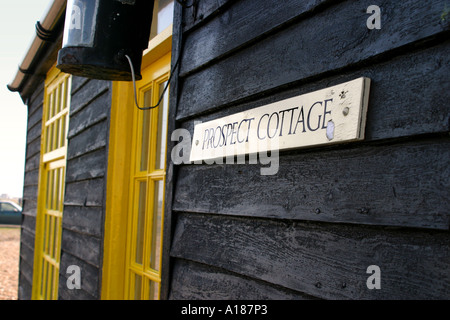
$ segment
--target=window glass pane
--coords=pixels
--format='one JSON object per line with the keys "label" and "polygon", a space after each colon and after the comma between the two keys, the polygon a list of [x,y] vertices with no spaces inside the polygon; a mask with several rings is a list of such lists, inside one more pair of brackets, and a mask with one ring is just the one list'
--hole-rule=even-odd
{"label": "window glass pane", "polygon": [[67,136],[66,128],[67,116],[65,115],[63,116],[62,117],[61,133],[61,137],[60,146],[63,147],[64,147],[66,143],[66,134]]}
{"label": "window glass pane", "polygon": [[61,103],[62,107],[61,106],[62,110],[66,108],[67,98],[67,93],[68,79],[64,79],[66,80],[62,83],[62,99]]}
{"label": "window glass pane", "polygon": [[47,197],[48,195],[47,201],[47,205],[46,207],[51,210],[52,209],[53,209],[52,203],[53,205],[53,192],[54,172],[55,171],[51,170],[48,172],[47,191]]}
{"label": "window glass pane", "polygon": [[46,253],[51,256],[52,251],[53,253],[54,239],[55,221],[55,217],[51,215],[49,215],[49,222],[50,220],[49,229],[49,242]]}
{"label": "window glass pane", "polygon": [[136,255],[135,260],[137,264],[142,264],[143,249],[144,241],[144,227],[145,219],[146,199],[146,195],[147,185],[145,181],[141,181],[139,184],[138,215],[137,227],[136,242]]}
{"label": "window glass pane", "polygon": [[61,219],[57,217],[55,217],[54,235],[54,239],[53,254],[52,253],[53,258],[57,261],[59,260],[58,258],[60,245],[59,244],[59,231],[61,228]]}
{"label": "window glass pane", "polygon": [[51,92],[49,98],[49,104],[48,119],[47,120],[52,118],[54,115],[55,114],[54,111],[55,108],[54,107],[55,102],[54,99],[54,92]]}
{"label": "window glass pane", "polygon": [[89,47],[93,46],[96,24],[96,19],[99,1],[89,0],[68,0],[65,20],[69,25],[69,27],[64,29],[63,40],[63,47],[66,47],[76,45],[83,45]]}
{"label": "window glass pane", "polygon": [[61,129],[60,124],[61,126],[61,118],[57,118],[54,124],[55,124],[55,149],[61,148],[60,147],[60,142],[61,138],[60,137]]}
{"label": "window glass pane", "polygon": [[153,215],[151,239],[150,266],[153,270],[160,271],[161,246],[162,218],[163,208],[164,184],[162,180],[154,182],[154,196]]}
{"label": "window glass pane", "polygon": [[[142,142],[140,151],[141,153],[140,167],[140,171],[146,171],[148,167],[149,142],[150,130],[150,118],[151,110],[142,111]],[[144,94],[144,106],[146,107],[151,106],[152,102],[152,90],[147,90]]]}
{"label": "window glass pane", "polygon": [[151,300],[155,300],[159,299],[159,283],[152,281],[150,281],[149,294],[149,299]]}
{"label": "window glass pane", "polygon": [[48,230],[49,222],[49,218],[47,214],[45,214],[44,217],[44,239],[43,252],[47,253],[47,247],[49,239],[47,238],[49,238],[48,234],[49,234]]}
{"label": "window glass pane", "polygon": [[42,268],[40,278],[42,279],[40,287],[40,296],[43,297],[45,293],[45,288],[43,279],[44,281],[45,277],[46,261],[43,257],[41,260],[41,266]]}
{"label": "window glass pane", "polygon": [[53,280],[53,276],[54,268],[50,263],[48,266],[48,273],[46,278],[47,288],[46,299],[48,300],[52,299],[52,294]]}
{"label": "window glass pane", "polygon": [[[169,89],[167,89],[160,104],[158,108],[158,122],[157,141],[155,158],[155,169],[164,169],[165,165],[166,144],[167,140],[168,110],[168,95]],[[159,87],[159,94],[161,95],[168,81],[160,84]]]}
{"label": "window glass pane", "polygon": [[55,210],[59,210],[60,201],[64,200],[62,199],[60,199],[60,191],[59,193],[60,187],[60,170],[59,168],[55,170],[54,169],[55,176],[55,180],[53,193],[55,194],[55,204],[53,209]]}
{"label": "window glass pane", "polygon": [[141,276],[136,274],[135,277],[135,286],[134,299],[136,300],[140,300],[141,298],[141,292],[142,282],[142,278]]}
{"label": "window glass pane", "polygon": [[150,39],[151,39],[164,30],[173,23],[174,0],[156,0],[154,3],[154,7],[152,24],[151,31]]}
{"label": "window glass pane", "polygon": [[59,206],[57,209],[57,210],[62,212],[63,211],[64,201],[64,184],[65,178],[64,176],[65,172],[64,167],[59,169],[60,173],[60,184],[59,191],[58,189],[59,194],[58,196],[60,200],[59,202]]}
{"label": "window glass pane", "polygon": [[51,199],[50,208],[53,210],[57,209],[55,208],[57,199],[56,200],[56,195],[55,191],[57,187],[56,184],[57,178],[56,176],[57,170],[52,170],[52,178],[51,187],[49,186],[50,191],[51,195]]}
{"label": "window glass pane", "polygon": [[61,85],[58,85],[56,89],[56,94],[55,111],[55,115],[59,113],[61,110]]}
{"label": "window glass pane", "polygon": [[174,1],[172,0],[158,0],[157,2],[158,10],[157,23],[157,31],[158,35],[160,33],[170,25],[173,21]]}
{"label": "window glass pane", "polygon": [[49,136],[45,138],[49,139],[48,140],[48,147],[47,151],[49,152],[54,150],[53,145],[54,126],[54,123],[51,123],[49,126]]}
{"label": "window glass pane", "polygon": [[18,211],[17,208],[16,208],[12,205],[8,203],[2,203],[1,206],[1,211],[12,211],[16,212]]}

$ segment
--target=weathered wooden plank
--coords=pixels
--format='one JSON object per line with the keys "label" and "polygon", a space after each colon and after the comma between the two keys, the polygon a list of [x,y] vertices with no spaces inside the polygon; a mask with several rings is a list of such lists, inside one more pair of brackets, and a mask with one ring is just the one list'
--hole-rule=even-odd
{"label": "weathered wooden plank", "polygon": [[[29,200],[37,200],[38,190],[38,189],[37,185],[25,185],[23,191],[23,198]],[[23,209],[26,211],[27,209],[28,208]],[[28,203],[25,204],[28,205]]]}
{"label": "weathered wooden plank", "polygon": [[[172,256],[191,260],[232,271],[242,275],[256,278],[320,298],[331,299],[447,299],[450,288],[450,281],[448,271],[450,266],[449,237],[448,232],[427,232],[415,230],[397,230],[347,225],[321,224],[241,218],[237,218],[195,214],[180,214],[175,232],[172,249]],[[368,277],[367,268],[372,265],[380,267],[380,281],[381,289],[368,289],[367,284]]]}
{"label": "weathered wooden plank", "polygon": [[43,112],[38,110],[43,108],[42,107],[44,99],[44,93],[45,83],[46,82],[42,81],[36,84],[38,85],[35,87],[33,92],[28,102],[27,103],[28,109],[28,113],[29,117],[31,115],[37,111],[41,114]]}
{"label": "weathered wooden plank", "polygon": [[[28,284],[33,284],[32,283],[33,275],[33,266],[28,264],[24,260],[20,260],[19,269],[19,300],[24,299],[20,297],[21,286],[23,288],[24,294],[28,289]],[[31,285],[30,286],[30,296],[31,294]]]}
{"label": "weathered wooden plank", "polygon": [[25,278],[21,272],[19,275],[18,300],[31,300],[31,293],[32,291],[31,282],[26,279],[26,276]]}
{"label": "weathered wooden plank", "polygon": [[24,172],[24,186],[36,186],[38,185],[39,175],[39,170],[37,169],[33,170]]}
{"label": "weathered wooden plank", "polygon": [[87,78],[76,76],[72,76],[72,83],[71,94],[73,95],[79,91],[83,86],[87,84],[90,80],[91,79]]}
{"label": "weathered wooden plank", "polygon": [[106,147],[108,138],[108,123],[106,118],[105,120],[97,123],[85,130],[74,136],[69,136],[69,139],[67,155],[67,159],[72,159],[76,157],[80,156],[86,153]]}
{"label": "weathered wooden plank", "polygon": [[[188,5],[195,4],[195,5],[189,8],[183,9],[183,33],[195,27],[197,27],[217,14],[221,10],[226,6],[232,4],[236,2],[236,0],[215,0],[213,1],[188,1]],[[180,4],[175,3],[176,7]]]}
{"label": "weathered wooden plank", "polygon": [[18,299],[31,299],[31,285],[33,277],[34,247],[34,234],[30,232],[25,228],[22,227],[21,234],[20,256],[19,265],[19,278],[18,295]]}
{"label": "weathered wooden plank", "polygon": [[23,214],[34,217],[36,216],[37,206],[37,196],[34,198],[32,198],[28,197],[24,198],[23,207]]}
{"label": "weathered wooden plank", "polygon": [[[22,223],[21,225],[22,229],[26,229],[29,232],[33,234],[35,234],[35,231],[36,219],[35,215],[27,214],[23,214]],[[33,246],[34,248],[34,243]]]}
{"label": "weathered wooden plank", "polygon": [[[66,300],[85,300],[100,299],[100,272],[99,268],[93,266],[85,261],[83,257],[80,258],[62,250],[60,268],[59,287],[58,294],[60,299]],[[66,284],[71,273],[65,273],[69,265],[75,265],[79,267],[81,276],[80,278],[81,282],[81,289],[69,289]]]}
{"label": "weathered wooden plank", "polygon": [[71,206],[67,205],[64,207],[63,220],[63,228],[74,231],[78,232],[92,235],[100,238],[102,237],[103,221],[103,207],[89,207]]}
{"label": "weathered wooden plank", "polygon": [[[31,251],[32,252],[34,248],[35,242],[35,234],[31,232],[27,229],[22,227],[21,232],[21,237],[20,239],[21,247],[25,247]],[[23,256],[21,252],[22,259],[23,258],[28,261],[32,261],[33,257],[31,256],[27,257],[25,253]]]}
{"label": "weathered wooden plank", "polygon": [[29,236],[29,239],[23,240],[21,238],[20,255],[20,272],[25,274],[26,277],[31,280],[32,278],[33,272],[34,250],[34,242],[35,236],[28,232],[27,234],[21,233],[25,236]]}
{"label": "weathered wooden plank", "polygon": [[27,125],[27,130],[29,130],[36,125],[41,123],[42,119],[42,104],[35,112],[31,113],[28,114]]}
{"label": "weathered wooden plank", "polygon": [[[172,224],[172,219],[173,215],[172,210],[172,204],[174,192],[174,184],[176,180],[176,169],[174,165],[171,161],[169,154],[166,158],[166,166],[164,202],[164,216],[163,235],[162,254],[161,262],[163,267],[161,271],[161,277],[160,298],[164,300],[168,299],[170,287],[171,267],[170,248],[171,244]],[[173,73],[173,77],[171,81],[169,99],[168,133],[173,132],[176,127],[175,118],[177,110],[177,100],[179,87],[178,74],[178,70]],[[178,56],[182,46],[180,42],[180,35],[182,28],[182,9],[180,5],[175,5],[174,12],[173,33],[172,56]],[[171,149],[174,143],[168,137],[167,146],[167,150]],[[172,69],[176,61],[172,59]]]}
{"label": "weathered wooden plank", "polygon": [[[419,42],[424,45],[424,40],[440,34],[443,40],[446,34],[439,18],[443,10],[445,1],[441,0],[430,3],[421,1],[399,2],[385,0],[379,4],[387,14],[382,30],[368,30],[366,24],[368,16],[364,10],[370,5],[369,1],[349,1],[343,2],[268,37],[252,46],[248,47],[225,59],[184,79],[179,99],[180,109],[176,119],[192,116],[199,113],[210,111],[221,106],[236,102],[294,82],[302,81],[344,68],[349,69],[358,65],[368,64],[371,60],[391,57],[393,50],[411,51]],[[411,19],[411,17],[420,17],[420,19]]]}
{"label": "weathered wooden plank", "polygon": [[40,153],[41,145],[41,138],[39,135],[39,137],[28,143],[26,147],[26,161],[30,158]]}
{"label": "weathered wooden plank", "polygon": [[261,165],[194,165],[180,167],[174,200],[174,210],[184,211],[278,218],[392,226],[402,226],[448,230],[450,222],[450,179],[450,139],[445,137],[440,139],[389,145],[363,146],[356,148],[321,150],[288,154],[280,156],[278,173],[266,176],[260,174]]}
{"label": "weathered wooden plank", "polygon": [[[67,280],[63,279],[61,275],[60,276],[60,281],[59,286],[63,286],[62,285],[66,286],[66,287],[60,288],[58,292],[58,300],[79,300],[84,301],[97,300],[101,299],[99,297],[95,297],[83,290],[75,290],[77,289],[71,290],[67,289],[67,287],[65,284]],[[62,282],[63,284],[60,283]]]}
{"label": "weathered wooden plank", "polygon": [[71,116],[82,109],[90,104],[94,100],[99,96],[103,94],[110,89],[112,85],[112,81],[96,80],[90,80],[81,87],[78,91],[72,92],[71,101],[70,114]]}
{"label": "weathered wooden plank", "polygon": [[[19,265],[20,274],[24,276],[23,277],[27,279],[27,281],[31,283],[33,278],[33,259],[29,260],[25,260],[22,255],[22,249],[21,247],[20,266]],[[28,248],[24,248],[24,251],[28,250]],[[29,251],[31,252],[32,255],[33,253],[33,251]]]}
{"label": "weathered wooden plank", "polygon": [[78,182],[67,183],[66,186],[64,203],[65,205],[88,206],[103,206],[103,202],[105,182],[104,178],[97,178],[95,179],[85,180]]}
{"label": "weathered wooden plank", "polygon": [[28,110],[28,121],[27,128],[31,127],[35,124],[40,122],[42,118],[42,107],[44,103],[44,82],[43,80],[35,90],[32,97],[31,98],[28,102],[27,106]]}
{"label": "weathered wooden plank", "polygon": [[25,171],[29,171],[37,169],[39,169],[40,161],[40,153],[35,153],[35,154],[26,159],[25,166]]}
{"label": "weathered wooden plank", "polygon": [[36,140],[40,140],[39,137],[41,136],[42,130],[42,124],[41,122],[36,125],[30,128],[27,132],[27,143],[30,143],[35,141]]}
{"label": "weathered wooden plank", "polygon": [[71,137],[95,124],[107,118],[109,114],[109,112],[111,105],[111,91],[104,91],[90,101],[89,107],[85,107],[75,114],[71,114],[70,120],[68,136]]}
{"label": "weathered wooden plank", "polygon": [[276,29],[293,19],[298,17],[314,9],[319,5],[332,2],[327,0],[310,0],[306,1],[296,0],[289,0],[285,1],[281,4],[276,0],[258,1],[257,6],[254,0],[235,1],[232,6],[227,6],[225,10],[222,10],[216,15],[206,24],[188,33],[184,36],[185,41],[180,73],[185,74],[189,73],[201,66],[251,42],[256,42],[258,37],[263,37],[274,29]]}
{"label": "weathered wooden plank", "polygon": [[233,274],[221,269],[212,268],[189,261],[185,261],[177,258],[174,264],[170,295],[169,299],[174,300],[308,300],[312,298],[293,291],[284,289],[273,286],[267,283]]}
{"label": "weathered wooden plank", "polygon": [[195,118],[182,124],[192,135],[194,121],[207,121],[285,99],[300,94],[308,93],[362,76],[371,78],[371,84],[365,137],[366,141],[415,135],[426,133],[449,131],[450,112],[447,106],[448,94],[450,90],[450,80],[448,76],[448,69],[449,59],[447,53],[450,49],[450,41],[406,56],[400,56],[391,60],[366,67],[302,85],[292,87],[287,90],[277,92],[250,102],[219,110],[213,113]]}
{"label": "weathered wooden plank", "polygon": [[67,161],[66,174],[66,181],[71,182],[102,177],[105,176],[107,163],[106,162],[106,150],[104,148],[88,153],[76,158]]}
{"label": "weathered wooden plank", "polygon": [[68,253],[90,264],[95,267],[99,268],[102,258],[102,242],[99,238],[89,235],[76,232],[63,228],[62,233],[61,251]]}

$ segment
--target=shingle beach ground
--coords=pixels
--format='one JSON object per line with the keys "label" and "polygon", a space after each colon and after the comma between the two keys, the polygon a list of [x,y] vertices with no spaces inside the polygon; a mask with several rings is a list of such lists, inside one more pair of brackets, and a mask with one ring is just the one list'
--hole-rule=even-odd
{"label": "shingle beach ground", "polygon": [[20,249],[20,227],[16,226],[2,226],[0,228],[0,300],[17,300],[18,294],[17,295],[18,287],[18,273]]}

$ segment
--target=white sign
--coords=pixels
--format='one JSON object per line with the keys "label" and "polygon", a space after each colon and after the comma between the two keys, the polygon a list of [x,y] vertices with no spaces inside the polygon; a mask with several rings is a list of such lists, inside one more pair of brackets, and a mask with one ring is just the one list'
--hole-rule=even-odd
{"label": "white sign", "polygon": [[241,155],[274,150],[282,150],[354,141],[363,140],[370,84],[370,78],[359,78],[351,81],[310,93],[291,98],[207,122],[195,125],[190,157],[190,161],[194,161]]}

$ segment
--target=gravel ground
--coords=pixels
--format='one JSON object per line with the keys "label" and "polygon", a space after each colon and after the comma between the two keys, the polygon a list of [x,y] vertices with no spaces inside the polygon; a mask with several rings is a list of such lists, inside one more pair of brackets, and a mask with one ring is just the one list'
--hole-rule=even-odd
{"label": "gravel ground", "polygon": [[0,226],[0,300],[17,300],[18,284],[18,272],[20,248],[20,226]]}

